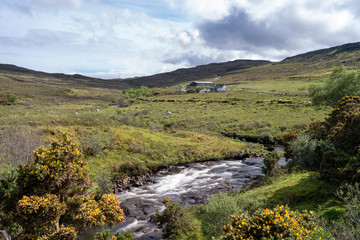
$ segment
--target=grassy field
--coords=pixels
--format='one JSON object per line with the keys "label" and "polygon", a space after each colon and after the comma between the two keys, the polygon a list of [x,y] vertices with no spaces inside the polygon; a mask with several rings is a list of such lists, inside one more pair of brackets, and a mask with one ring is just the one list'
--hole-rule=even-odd
{"label": "grassy field", "polygon": [[[312,105],[307,94],[308,87],[312,84],[323,84],[323,79],[327,76],[319,73],[317,78],[283,76],[284,73],[277,72],[284,77],[277,79],[263,72],[271,70],[271,64],[234,72],[218,79],[218,83],[228,83],[229,92],[198,94],[175,94],[178,86],[151,89],[155,96],[130,99],[131,105],[127,107],[115,107],[122,96],[122,91],[115,89],[85,87],[82,83],[78,85],[74,82],[53,83],[56,79],[18,73],[13,76],[8,72],[0,74],[0,95],[4,96],[10,92],[18,97],[14,104],[0,104],[0,129],[28,126],[43,133],[49,140],[62,131],[68,132],[82,145],[94,145],[96,150],[86,154],[95,175],[103,169],[109,177],[126,162],[131,165],[140,162],[140,173],[170,164],[225,158],[246,150],[255,154],[259,152],[260,146],[253,147],[223,136],[229,136],[259,142],[273,142],[284,132],[292,130],[302,131],[310,121],[310,116],[322,120],[331,109],[327,107]],[[129,142],[139,146],[139,150],[132,151],[111,147],[115,135],[124,137]],[[255,82],[251,78],[243,79],[246,75],[253,75],[260,76]],[[157,153],[152,156],[148,151],[150,147]],[[186,133],[184,137],[179,140],[178,133]],[[200,136],[201,142],[192,136]],[[220,143],[221,149],[215,143]]]}
{"label": "grassy field", "polygon": [[[151,165],[159,166],[194,161],[225,158],[231,156],[235,152],[249,151],[254,154],[259,152],[260,145],[250,147],[235,139],[272,144],[282,133],[293,130],[304,131],[311,117],[321,120],[331,111],[330,107],[312,105],[307,89],[312,85],[322,85],[329,75],[333,65],[343,64],[353,67],[358,66],[356,45],[350,45],[303,55],[287,59],[279,63],[262,62],[258,64],[250,61],[212,65],[196,68],[196,76],[207,75],[200,71],[207,71],[212,67],[232,66],[222,71],[225,75],[216,77],[216,84],[227,84],[229,92],[198,94],[174,94],[193,80],[190,74],[180,82],[171,80],[176,85],[160,84],[172,75],[159,75],[156,81],[160,86],[150,89],[154,96],[129,99],[130,105],[125,107],[114,107],[123,101],[123,90],[130,87],[129,83],[118,81],[108,81],[75,75],[47,74],[5,65],[0,70],[0,102],[9,94],[14,94],[17,98],[16,102],[0,104],[0,129],[27,127],[40,132],[48,139],[54,138],[62,131],[69,132],[76,141],[83,145],[93,145],[94,151],[87,150],[86,157],[91,162],[95,175],[104,164],[106,169],[117,169],[113,166],[116,161],[119,167],[123,162],[134,163],[139,162],[146,163],[140,168],[151,169]],[[140,146],[140,153],[120,148],[111,149],[114,140],[113,136],[123,136],[129,143],[133,142]],[[163,157],[149,156],[148,147],[153,145],[158,155]],[[217,148],[210,142],[219,143],[226,151]],[[178,133],[188,136],[179,140]],[[215,77],[207,77],[201,80],[214,80]],[[192,135],[205,139],[198,141]],[[202,154],[187,154],[193,152],[202,152]],[[209,151],[205,151],[210,146],[215,147]],[[92,147],[82,146],[85,150]]]}
{"label": "grassy field", "polygon": [[[333,67],[343,64],[351,68],[359,67],[358,50],[347,46],[289,58],[279,63],[262,62],[258,66],[238,67],[233,70],[225,69],[222,76],[213,77],[201,72],[194,76],[181,74],[180,78],[168,80],[173,84],[162,84],[171,74],[158,76],[147,86],[158,86],[150,89],[152,96],[124,99],[123,90],[133,86],[130,82],[112,81],[75,76],[45,74],[26,70],[15,72],[10,69],[0,70],[0,173],[16,167],[20,163],[28,163],[31,159],[32,151],[41,145],[47,145],[65,132],[79,145],[84,154],[96,183],[104,193],[113,191],[113,181],[127,176],[148,174],[167,166],[200,161],[239,158],[245,154],[261,155],[266,152],[260,143],[275,143],[283,133],[295,130],[299,132],[305,131],[312,117],[321,121],[332,111],[331,107],[313,105],[308,94],[309,87],[313,85],[321,86],[328,78]],[[271,207],[277,204],[287,204],[294,210],[308,209],[317,211],[327,218],[336,218],[343,210],[343,206],[334,196],[332,187],[324,183],[315,172],[298,172],[274,178],[251,190],[214,195],[204,206],[189,210],[198,231],[191,239],[201,239],[219,235],[221,228],[228,220],[230,214],[253,210],[259,207]],[[174,93],[195,79],[208,81],[227,85],[229,92],[178,94]],[[29,156],[31,158],[17,159],[18,154]],[[138,78],[136,84],[140,84],[142,80]],[[202,79],[198,76],[207,76]]]}

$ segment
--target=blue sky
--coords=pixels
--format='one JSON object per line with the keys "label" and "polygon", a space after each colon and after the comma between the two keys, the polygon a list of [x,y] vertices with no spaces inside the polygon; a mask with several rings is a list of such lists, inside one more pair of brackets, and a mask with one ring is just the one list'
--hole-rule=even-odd
{"label": "blue sky", "polygon": [[309,51],[347,43],[360,41],[360,4],[355,0],[241,0],[82,0],[0,0],[0,63],[12,64],[36,70],[50,72],[76,73],[105,78],[142,76],[210,63],[228,61],[238,59],[265,59],[277,61],[289,56]]}

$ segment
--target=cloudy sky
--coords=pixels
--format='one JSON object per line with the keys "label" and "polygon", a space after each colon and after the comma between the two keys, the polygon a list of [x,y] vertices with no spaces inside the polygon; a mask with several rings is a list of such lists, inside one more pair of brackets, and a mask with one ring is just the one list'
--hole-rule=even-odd
{"label": "cloudy sky", "polygon": [[36,70],[50,72],[77,73],[105,78],[118,77],[122,78],[147,75],[214,62],[220,62],[238,59],[264,59],[278,61],[286,57],[312,50],[360,41],[360,5],[357,0],[198,0],[0,0],[0,63],[12,64]]}

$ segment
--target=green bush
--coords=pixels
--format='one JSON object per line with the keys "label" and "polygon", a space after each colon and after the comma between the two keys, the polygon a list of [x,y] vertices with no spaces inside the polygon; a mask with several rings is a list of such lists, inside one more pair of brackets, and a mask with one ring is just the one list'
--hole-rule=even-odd
{"label": "green bush", "polygon": [[94,235],[94,240],[134,240],[134,234],[132,234],[128,229],[125,233],[121,234],[120,232],[116,232],[114,236],[111,236],[111,234],[110,230],[103,230],[100,232],[96,233],[95,237]]}
{"label": "green bush", "polygon": [[79,151],[78,147],[70,140],[67,134],[63,133],[61,140],[53,142],[49,148],[40,147],[34,153],[34,163],[19,167],[17,171],[17,176],[6,174],[1,177],[0,186],[0,190],[3,194],[0,204],[2,213],[0,217],[1,221],[0,226],[6,230],[10,229],[9,233],[17,239],[74,239],[79,230],[89,226],[101,226],[107,223],[111,226],[116,223],[125,222],[125,217],[115,194],[104,194],[95,200],[91,190],[92,184],[89,168],[87,163],[83,161],[83,156]]}
{"label": "green bush", "polygon": [[148,87],[143,86],[138,89],[133,89],[131,88],[127,90],[123,90],[123,96],[128,99],[130,98],[143,97],[147,97],[152,96],[152,93]]}
{"label": "green bush", "polygon": [[353,71],[347,70],[342,66],[338,67],[334,68],[329,80],[326,83],[324,87],[317,87],[313,86],[309,88],[310,95],[314,104],[319,104],[324,103],[333,106],[341,99],[346,96],[360,96],[360,70]]}
{"label": "green bush", "polygon": [[266,154],[263,161],[265,166],[262,168],[262,172],[267,175],[271,175],[279,171],[280,170],[280,166],[278,162],[279,162],[280,158],[279,154],[275,151],[269,152],[271,153]]}
{"label": "green bush", "polygon": [[174,201],[170,201],[166,196],[162,201],[165,207],[164,211],[161,213],[157,210],[155,217],[156,222],[158,226],[162,228],[163,232],[162,231],[162,236],[166,239],[179,239],[186,234],[188,234],[193,230],[193,226],[191,225],[191,221],[190,217],[187,212],[183,208],[179,202]]}
{"label": "green bush", "polygon": [[16,102],[17,98],[17,96],[16,95],[12,93],[8,93],[7,96],[7,100],[9,104],[14,104]]}
{"label": "green bush", "polygon": [[10,105],[14,104],[17,100],[17,96],[13,93],[7,93],[6,95],[4,94],[0,94],[0,104],[9,105]]}
{"label": "green bush", "polygon": [[331,150],[334,150],[334,147],[332,143],[326,140],[317,140],[311,139],[309,135],[305,134],[298,136],[298,138],[290,143],[290,147],[289,148],[291,152],[290,156],[292,160],[288,163],[290,168],[296,168],[308,170],[319,170],[323,154],[324,153]]}
{"label": "green bush", "polygon": [[302,214],[296,211],[290,211],[289,207],[278,206],[273,209],[259,209],[252,215],[243,214],[239,216],[235,215],[231,216],[231,220],[223,229],[223,234],[222,239],[229,239],[233,240],[238,239],[332,239],[331,235],[325,232],[322,228],[318,227],[311,212],[304,211]]}
{"label": "green bush", "polygon": [[328,182],[336,184],[341,184],[345,182],[351,183],[356,182],[360,182],[360,154],[353,156],[343,152],[329,151],[324,154],[320,169],[320,175],[322,179]]}
{"label": "green bush", "polygon": [[312,138],[317,139],[327,139],[332,142],[339,151],[343,151],[351,155],[356,155],[358,152],[360,144],[360,96],[347,96],[342,99],[338,102],[336,106],[329,116],[325,121],[320,122],[313,119],[309,127],[308,132]]}

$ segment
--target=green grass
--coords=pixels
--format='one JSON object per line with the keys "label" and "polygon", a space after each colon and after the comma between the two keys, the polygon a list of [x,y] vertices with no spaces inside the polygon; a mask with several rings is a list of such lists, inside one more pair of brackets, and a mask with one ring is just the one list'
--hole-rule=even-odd
{"label": "green grass", "polygon": [[209,239],[212,236],[220,236],[222,227],[227,223],[232,214],[250,213],[261,207],[266,207],[270,208],[279,205],[287,205],[293,210],[312,210],[319,213],[324,217],[328,219],[335,219],[341,215],[345,208],[341,202],[337,200],[334,194],[334,189],[323,181],[319,179],[319,174],[315,172],[307,172],[303,173],[297,172],[274,177],[255,188],[245,191],[241,191],[216,194],[211,197],[198,213],[197,218],[201,220],[203,232]]}

